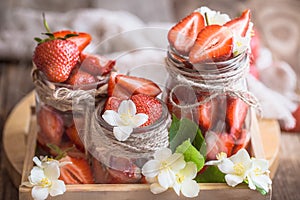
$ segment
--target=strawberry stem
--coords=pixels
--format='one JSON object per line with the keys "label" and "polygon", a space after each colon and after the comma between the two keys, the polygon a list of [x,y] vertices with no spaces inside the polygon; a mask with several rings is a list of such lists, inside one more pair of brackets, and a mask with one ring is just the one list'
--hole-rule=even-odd
{"label": "strawberry stem", "polygon": [[67,148],[64,150],[60,149],[57,145],[53,144],[47,144],[47,148],[48,147],[56,153],[58,155],[53,159],[58,160],[59,160],[66,156],[67,156],[67,152],[72,150],[76,147],[74,145],[71,147]]}
{"label": "strawberry stem", "polygon": [[47,32],[47,33],[51,33],[51,31],[48,24],[46,20],[45,13],[44,12],[42,13],[43,19],[43,23],[45,28]]}
{"label": "strawberry stem", "polygon": [[204,16],[205,14],[205,20],[208,27],[210,25],[209,22],[207,13],[205,11]]}

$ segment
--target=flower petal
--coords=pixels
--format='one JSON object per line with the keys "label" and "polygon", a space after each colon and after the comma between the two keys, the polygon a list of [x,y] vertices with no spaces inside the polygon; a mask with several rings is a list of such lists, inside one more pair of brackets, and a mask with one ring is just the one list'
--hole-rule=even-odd
{"label": "flower petal", "polygon": [[148,160],[150,161],[146,162],[142,168],[142,174],[146,177],[153,178],[158,175],[160,166],[160,162],[156,160]]}
{"label": "flower petal", "polygon": [[262,175],[258,176],[252,177],[252,179],[254,183],[257,187],[261,188],[267,192],[269,191],[269,186],[272,182],[270,178],[268,177],[270,176],[265,175]]}
{"label": "flower petal", "polygon": [[60,169],[58,163],[54,162],[51,162],[45,167],[44,172],[46,177],[51,180],[57,180],[59,178],[60,174]]}
{"label": "flower petal", "polygon": [[181,193],[186,197],[190,197],[190,198],[198,196],[200,189],[199,184],[194,180],[188,179],[184,181],[183,182],[181,186]]}
{"label": "flower petal", "polygon": [[222,161],[223,160],[213,160],[206,162],[205,165],[212,165],[216,166],[220,164]]}
{"label": "flower petal", "polygon": [[196,177],[197,173],[197,167],[195,163],[191,162],[187,162],[184,168],[180,170],[179,174],[180,173],[183,177],[184,175],[185,179],[194,179]]}
{"label": "flower petal", "polygon": [[174,184],[175,180],[175,175],[173,171],[167,169],[163,169],[163,171],[162,169],[158,175],[158,182],[162,187],[167,188],[171,187]]}
{"label": "flower petal", "polygon": [[134,116],[136,113],[136,106],[132,100],[123,100],[120,104],[119,108],[118,109],[118,114],[122,115],[123,114],[131,116]]}
{"label": "flower petal", "polygon": [[38,157],[36,156],[34,156],[33,161],[38,167],[42,168],[42,163]]}
{"label": "flower petal", "polygon": [[163,148],[155,152],[153,156],[154,156],[154,159],[160,161],[164,161],[169,157],[173,154],[172,153],[171,149],[167,148]]}
{"label": "flower petal", "polygon": [[103,113],[102,117],[109,125],[114,126],[118,126],[120,119],[119,114],[112,110],[107,110]]}
{"label": "flower petal", "polygon": [[267,160],[263,159],[258,159],[254,158],[253,160],[252,158],[253,167],[254,169],[258,167],[262,172],[263,173],[267,172],[269,167],[269,162]]}
{"label": "flower petal", "polygon": [[32,189],[31,193],[33,198],[33,199],[38,200],[43,200],[47,198],[49,194],[47,186],[46,188],[39,186],[34,186]]}
{"label": "flower petal", "polygon": [[115,127],[114,126],[113,131],[115,138],[119,141],[126,141],[132,132],[133,130],[133,128],[129,126],[121,126],[119,127]]}
{"label": "flower petal", "polygon": [[149,117],[148,116],[148,115],[143,113],[139,113],[135,115],[134,114],[133,121],[134,126],[135,124],[134,128],[138,127],[142,125],[147,122]]}
{"label": "flower petal", "polygon": [[227,174],[226,176],[225,174],[225,180],[228,185],[234,187],[239,184],[243,182],[243,177],[231,174]]}
{"label": "flower petal", "polygon": [[177,172],[185,167],[186,163],[184,160],[184,158],[183,154],[177,153],[175,153],[171,155],[166,161],[170,166],[173,171],[176,172]]}
{"label": "flower petal", "polygon": [[63,194],[66,190],[66,188],[65,183],[61,180],[55,180],[57,181],[53,181],[52,184],[51,188],[49,190],[50,196],[55,196]]}
{"label": "flower petal", "polygon": [[178,183],[176,180],[173,186],[172,186],[175,192],[178,196],[180,196],[181,184],[182,183]]}
{"label": "flower petal", "polygon": [[251,177],[248,177],[248,187],[253,190],[256,190],[256,187]]}
{"label": "flower petal", "polygon": [[163,192],[167,190],[169,188],[165,188],[158,184],[158,183],[154,183],[150,185],[150,191],[154,194],[158,194]]}
{"label": "flower petal", "polygon": [[246,169],[250,169],[252,164],[252,161],[247,151],[248,150],[242,149],[240,150],[234,155],[229,158],[233,163],[243,163],[243,164]]}
{"label": "flower petal", "polygon": [[35,168],[34,166],[30,173],[30,176],[28,177],[30,182],[32,183],[30,184],[37,185],[41,182],[41,181],[44,177],[45,178],[44,170],[40,168],[35,166]]}
{"label": "flower petal", "polygon": [[222,160],[222,161],[218,166],[219,170],[223,173],[227,174],[232,173],[234,173],[234,164],[230,159],[226,158]]}

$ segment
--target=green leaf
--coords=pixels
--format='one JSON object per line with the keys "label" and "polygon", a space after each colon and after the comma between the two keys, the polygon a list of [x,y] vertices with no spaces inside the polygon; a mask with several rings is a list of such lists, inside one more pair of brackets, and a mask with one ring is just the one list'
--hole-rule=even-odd
{"label": "green leaf", "polygon": [[34,40],[39,43],[41,43],[43,40],[41,38],[35,37]]}
{"label": "green leaf", "polygon": [[202,151],[201,154],[203,151],[203,156],[206,153],[202,150],[207,148],[203,147],[204,143],[204,139],[200,130],[197,124],[190,120],[191,119],[184,118],[180,120],[174,115],[173,116],[173,120],[170,129],[169,133],[170,147],[172,151],[173,152],[174,152],[177,146],[178,146],[188,139],[192,142],[197,149]]}
{"label": "green leaf", "polygon": [[205,160],[203,156],[191,143],[189,138],[188,140],[185,141],[180,145],[176,148],[176,153],[182,153],[184,156],[184,160],[187,162],[191,161],[192,162],[196,164],[197,168],[198,172],[199,171],[203,168]]}
{"label": "green leaf", "polygon": [[195,179],[198,183],[224,183],[225,181],[225,174],[224,174],[219,170],[217,166],[207,166],[207,167],[203,173],[199,173]]}
{"label": "green leaf", "polygon": [[256,190],[262,194],[263,195],[267,195],[267,192],[263,189],[256,186]]}
{"label": "green leaf", "polygon": [[67,39],[72,37],[79,36],[78,34],[68,34],[64,36],[64,39]]}

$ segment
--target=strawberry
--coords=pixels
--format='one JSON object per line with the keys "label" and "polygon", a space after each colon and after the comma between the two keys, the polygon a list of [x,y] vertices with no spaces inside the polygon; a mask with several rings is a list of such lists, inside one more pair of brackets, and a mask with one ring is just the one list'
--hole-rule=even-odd
{"label": "strawberry", "polygon": [[281,129],[284,131],[288,132],[299,133],[300,131],[300,106],[299,104],[297,108],[292,114],[294,118],[295,118],[296,122],[295,126],[292,128],[287,128],[282,125],[284,124],[281,124]]}
{"label": "strawberry", "polygon": [[123,88],[119,85],[116,85],[116,78],[118,74],[116,72],[112,72],[109,79],[108,83],[108,87],[107,92],[109,97],[113,97],[112,96],[125,100],[123,99],[128,99],[129,95],[130,96],[128,92],[127,92],[125,88]]}
{"label": "strawberry", "polygon": [[62,119],[61,115],[52,108],[48,106],[42,106],[38,112],[37,115],[37,122],[39,126],[39,143],[43,145],[47,145],[45,144],[50,143],[57,145],[61,144],[62,137],[64,130],[63,117]]}
{"label": "strawberry", "polygon": [[248,30],[251,16],[250,10],[248,9],[246,9],[242,14],[241,16],[230,21],[223,25],[231,29],[234,35],[238,35],[244,37],[246,34]]}
{"label": "strawberry", "polygon": [[151,81],[147,79],[143,78],[130,76],[120,74],[116,76],[116,84],[125,89],[129,92],[130,95],[139,94],[143,94],[148,95],[154,97],[155,97],[162,92],[161,91],[158,85]]}
{"label": "strawberry", "polygon": [[63,31],[54,32],[53,34],[55,38],[59,38],[66,39],[75,43],[77,46],[80,52],[82,52],[85,48],[91,41],[92,38],[91,37],[88,33],[72,31],[68,30],[61,30]]}
{"label": "strawberry", "polygon": [[60,170],[60,178],[58,178],[62,180],[67,184],[93,184],[94,182],[93,174],[88,162],[85,158],[79,157],[72,157],[68,155],[61,159],[60,158],[60,162],[72,162],[72,164],[68,164],[61,167]]}
{"label": "strawberry", "polygon": [[233,149],[232,154],[233,154],[237,153],[240,149],[245,148],[247,148],[248,144],[249,146],[250,138],[250,134],[248,134],[247,130],[243,129],[241,132],[240,136],[241,137],[236,140],[235,141],[235,145]]}
{"label": "strawberry", "polygon": [[65,132],[66,132],[66,134],[69,138],[73,144],[75,144],[76,147],[83,152],[85,151],[85,149],[81,139],[78,134],[77,128],[76,127],[74,122],[73,125],[67,128]]}
{"label": "strawberry", "polygon": [[58,82],[63,82],[67,80],[72,70],[76,65],[79,60],[79,50],[77,46],[74,42],[68,40],[55,39],[46,41],[39,44],[35,49],[33,57],[33,61],[37,68],[41,70],[45,75],[49,81]]}
{"label": "strawberry", "polygon": [[105,105],[104,111],[107,110],[111,110],[118,111],[118,108],[122,100],[116,97],[109,97],[106,102]]}
{"label": "strawberry", "polygon": [[226,118],[226,122],[229,128],[229,133],[233,135],[234,139],[238,139],[240,136],[241,131],[245,121],[246,115],[247,115],[249,106],[243,101],[241,99],[233,97],[228,96],[227,99],[227,107]]}
{"label": "strawberry", "polygon": [[190,62],[193,63],[198,63],[206,61],[223,61],[227,59],[232,55],[233,41],[233,36],[231,30],[226,27],[218,25],[211,25],[207,26],[203,29],[201,31],[198,35],[196,41],[191,50],[189,54]]}
{"label": "strawberry", "polygon": [[172,27],[168,33],[168,40],[171,46],[175,48],[176,51],[183,55],[188,55],[188,54],[194,43],[200,30],[204,28],[205,24],[203,16],[198,12],[193,12],[188,16],[183,19],[178,23],[174,26]]}
{"label": "strawberry", "polygon": [[156,120],[158,120],[162,114],[162,104],[156,98],[143,94],[132,95],[131,100],[135,103],[136,107],[137,113],[143,113],[148,115],[148,121],[141,126],[146,126],[153,124]]}
{"label": "strawberry", "polygon": [[95,76],[103,76],[109,73],[110,73],[116,62],[115,60],[110,60],[106,58],[103,56],[88,54],[84,54],[82,52],[80,57],[81,59],[81,69]]}
{"label": "strawberry", "polygon": [[209,132],[207,133],[206,134],[205,139],[207,147],[207,160],[214,160],[216,159],[216,155],[221,152],[225,152],[229,158],[232,154],[232,152],[235,142],[231,134],[225,133],[219,133]]}
{"label": "strawberry", "polygon": [[69,77],[65,82],[65,83],[76,86],[83,85],[91,84],[96,82],[97,81],[94,76],[86,72],[81,70],[81,69],[76,68],[74,69],[73,69]]}

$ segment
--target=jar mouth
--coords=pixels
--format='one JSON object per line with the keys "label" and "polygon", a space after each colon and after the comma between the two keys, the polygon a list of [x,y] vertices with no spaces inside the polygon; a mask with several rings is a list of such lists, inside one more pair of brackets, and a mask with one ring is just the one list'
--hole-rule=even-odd
{"label": "jar mouth", "polygon": [[243,53],[241,53],[236,56],[224,61],[213,61],[213,60],[200,63],[196,63],[194,64],[189,61],[189,57],[184,55],[179,54],[175,49],[170,46],[168,47],[167,56],[169,60],[170,60],[172,64],[181,70],[190,73],[206,73],[215,74],[213,73],[219,74],[223,72],[226,72],[235,68],[233,67],[237,67],[236,63],[243,62],[248,57],[248,53],[246,49]]}
{"label": "jar mouth", "polygon": [[37,77],[47,85],[50,87],[59,88],[65,88],[73,90],[81,89],[82,90],[87,90],[96,89],[103,85],[107,83],[109,79],[109,76],[101,76],[101,79],[97,78],[97,81],[93,83],[84,84],[78,85],[73,85],[66,83],[55,82],[49,81],[46,77],[40,70],[36,69],[33,71],[33,75]]}
{"label": "jar mouth", "polygon": [[[162,113],[161,115],[154,123],[147,126],[134,128],[132,134],[139,134],[154,130],[161,126],[166,121],[169,116],[169,114],[168,109],[165,103],[160,99],[156,98],[161,104],[162,106]],[[103,127],[108,130],[112,132],[114,127],[110,125],[103,119],[102,115],[103,113],[101,108],[103,108],[103,106],[105,103],[104,99],[103,101],[100,102],[97,109],[97,112],[95,112],[97,122]]]}

